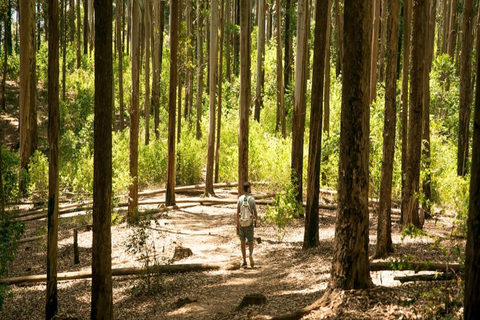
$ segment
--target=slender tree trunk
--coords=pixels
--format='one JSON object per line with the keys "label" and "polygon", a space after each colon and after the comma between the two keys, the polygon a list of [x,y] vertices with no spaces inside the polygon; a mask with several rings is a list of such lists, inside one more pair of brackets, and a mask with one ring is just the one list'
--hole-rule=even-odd
{"label": "slender tree trunk", "polygon": [[[158,70],[156,71],[157,77],[157,81],[155,85],[157,92],[157,100],[155,103],[154,111],[155,113],[154,118],[155,116],[155,130],[157,140],[160,134],[159,125],[160,100],[160,88],[161,78],[163,51],[163,36],[165,20],[165,1],[159,1],[159,8],[157,22],[159,23],[158,38],[155,43],[156,43],[157,49],[155,49],[155,52],[158,53],[157,61],[158,65]],[[157,30],[154,31],[157,32]]]}
{"label": "slender tree trunk", "polygon": [[293,74],[292,69],[293,71],[293,44],[292,46],[293,38],[292,17],[294,13],[294,8],[291,3],[292,0],[285,0],[285,39],[284,43],[285,47],[285,52],[284,69],[285,67],[284,76],[284,90],[288,90]]}
{"label": "slender tree trunk", "polygon": [[4,42],[6,42],[6,46],[8,55],[11,55],[13,51],[12,34],[11,30],[12,12],[12,0],[7,0],[6,5],[5,19],[4,26],[4,31],[5,35]]}
{"label": "slender tree trunk", "polygon": [[470,124],[471,106],[473,97],[472,90],[472,72],[471,57],[473,45],[474,13],[473,11],[474,7],[473,0],[464,0],[463,17],[462,41],[460,75],[460,94],[458,140],[457,165],[457,176],[464,176],[467,172],[466,164],[467,166],[469,143],[469,130]]}
{"label": "slender tree trunk", "polygon": [[319,217],[318,212],[320,181],[321,146],[322,140],[323,91],[325,76],[325,61],[327,30],[330,2],[331,1],[317,0],[315,6],[315,35],[312,78],[310,124],[310,139],[308,163],[307,200],[305,219],[305,227],[303,249],[315,247],[319,244]]}
{"label": "slender tree trunk", "polygon": [[[1,142],[0,145],[0,187],[1,207],[1,219],[4,220],[5,220],[5,197],[3,185],[3,179],[2,160],[2,152],[3,146]],[[4,135],[0,136],[3,140],[3,136]]]}
{"label": "slender tree trunk", "polygon": [[66,101],[66,57],[67,37],[67,30],[66,25],[67,25],[66,21],[67,15],[66,5],[65,1],[61,1],[61,8],[62,14],[61,12],[62,18],[61,24],[62,40],[62,101]]}
{"label": "slender tree trunk", "polygon": [[218,0],[212,0],[211,3],[210,36],[210,50],[209,54],[210,64],[209,93],[210,100],[209,107],[209,129],[208,136],[207,159],[206,174],[205,193],[204,191],[205,196],[214,195],[213,183],[214,167],[215,130],[216,93],[216,80],[218,69],[217,65],[218,59]]}
{"label": "slender tree trunk", "polygon": [[151,7],[152,5],[150,0],[145,0],[145,6],[144,10],[145,14],[145,103],[144,107],[145,119],[145,145],[149,145],[150,135],[150,74],[150,45],[151,33],[150,35],[151,27]]}
{"label": "slender tree trunk", "polygon": [[[469,213],[467,223],[467,236],[465,270],[464,310],[464,320],[473,320],[477,318],[480,313],[480,287],[478,284],[480,280],[480,266],[478,262],[480,261],[480,197],[478,196],[480,193],[480,77],[477,76],[476,81],[475,103],[472,150],[472,162],[470,184],[470,190]],[[476,69],[478,75],[480,71],[480,49],[478,46],[480,43],[480,30],[477,24],[477,30]]]}
{"label": "slender tree trunk", "polygon": [[52,319],[57,312],[58,308],[57,285],[57,264],[58,242],[58,208],[59,186],[59,129],[60,125],[59,106],[59,47],[58,8],[58,1],[54,0],[48,0],[48,7],[49,26],[48,43],[48,118],[49,168],[49,191],[48,212],[47,269],[47,283],[45,313],[47,320]]}
{"label": "slender tree trunk", "polygon": [[[239,59],[240,51],[240,35],[239,33],[235,33],[234,38],[234,72],[237,77],[239,73],[240,63]],[[239,27],[240,27],[240,1],[242,0],[234,0],[235,2],[235,25]]]}
{"label": "slender tree trunk", "polygon": [[406,225],[410,223],[417,227],[421,227],[418,211],[419,204],[417,195],[419,191],[420,161],[421,155],[422,129],[424,82],[424,68],[426,32],[427,22],[426,24],[427,9],[426,0],[417,0],[413,9],[412,50],[412,67],[410,80],[411,84],[409,118],[407,165],[404,196],[402,200],[403,218],[403,224]]}
{"label": "slender tree trunk", "polygon": [[88,15],[89,27],[89,34],[90,48],[90,52],[92,52],[94,45],[94,40],[96,29],[95,31],[94,22],[94,1],[96,0],[89,0],[89,7],[88,11],[89,17]]}
{"label": "slender tree trunk", "polygon": [[[404,51],[403,54],[404,60],[403,60],[402,83],[402,94],[401,98],[402,102],[402,119],[401,123],[402,129],[401,165],[402,187],[402,200],[405,195],[405,181],[407,166],[408,129],[408,110],[409,102],[408,95],[409,91],[408,86],[408,81],[410,65],[410,44],[411,32],[412,0],[405,0],[404,5],[404,21],[403,44]],[[405,209],[402,207],[401,222],[404,218],[403,214]]]}
{"label": "slender tree trunk", "polygon": [[113,319],[113,306],[111,260],[111,223],[112,201],[112,128],[113,88],[112,21],[113,17],[112,0],[95,1],[95,46],[95,109],[94,132],[94,176],[93,199],[93,231],[92,254],[92,285],[91,308],[91,319]]}
{"label": "slender tree trunk", "polygon": [[81,29],[81,18],[80,20],[81,15],[81,11],[80,4],[81,0],[76,0],[77,5],[76,6],[76,60],[77,66],[76,64],[77,69],[81,69],[81,39],[80,35]]}
{"label": "slender tree trunk", "polygon": [[455,46],[454,46],[456,34],[456,12],[457,0],[452,0],[450,7],[450,15],[449,22],[448,35],[447,50],[447,54],[449,54],[453,61],[454,54],[454,50]]}
{"label": "slender tree trunk", "polygon": [[264,62],[265,40],[265,0],[258,0],[258,9],[257,14],[258,18],[257,37],[257,60],[256,91],[255,104],[254,115],[254,119],[258,122],[260,122],[260,112],[263,107],[263,97],[264,75]]}
{"label": "slender tree trunk", "polygon": [[231,51],[230,47],[231,39],[231,0],[226,0],[226,10],[225,15],[226,19],[227,33],[225,37],[225,41],[226,61],[226,77],[227,81],[231,83],[232,80],[231,75]]}
{"label": "slender tree trunk", "polygon": [[88,12],[89,6],[89,1],[94,1],[92,0],[84,0],[84,6],[83,4],[84,10],[84,14],[83,33],[83,53],[84,55],[88,54],[89,34]]}
{"label": "slender tree trunk", "polygon": [[[6,88],[6,82],[8,63],[8,42],[4,40],[3,44],[4,48],[3,72],[2,83],[2,98],[1,107],[3,111],[6,111],[6,100],[5,96]],[[4,33],[4,37],[6,40],[7,31],[5,28]]]}
{"label": "slender tree trunk", "polygon": [[[338,52],[338,63],[339,67],[336,69],[340,71],[343,70],[344,45],[343,40],[344,42],[343,35],[343,16],[342,12],[340,8],[340,0],[335,0],[335,18],[336,22],[338,39],[337,38]],[[339,73],[338,71],[337,75],[337,77]]]}
{"label": "slender tree trunk", "polygon": [[284,90],[282,58],[282,53],[281,30],[281,7],[280,0],[275,0],[276,11],[276,38],[277,44],[276,48],[277,74],[277,110],[276,129],[277,133],[280,127],[283,138],[287,137],[286,136],[285,109]]}
{"label": "slender tree trunk", "polygon": [[219,169],[220,147],[221,119],[222,113],[222,97],[223,61],[224,35],[224,27],[225,5],[225,0],[222,0],[221,5],[221,9],[220,24],[221,28],[220,33],[220,51],[218,67],[218,78],[217,76],[218,84],[218,96],[217,119],[217,132],[216,136],[215,159],[215,165],[214,182],[218,184],[219,174]]}
{"label": "slender tree trunk", "polygon": [[203,41],[202,37],[203,23],[203,19],[202,10],[203,6],[200,0],[196,0],[197,8],[197,31],[196,35],[197,41],[197,83],[196,106],[196,138],[198,141],[201,137],[201,119],[202,113],[203,91]]}
{"label": "slender tree trunk", "polygon": [[328,138],[329,134],[330,124],[330,68],[330,59],[331,55],[330,53],[331,31],[331,14],[332,0],[328,0],[329,6],[328,10],[327,23],[326,45],[325,50],[326,50],[325,57],[325,82],[324,97],[323,131]]}
{"label": "slender tree trunk", "polygon": [[239,134],[238,141],[239,145],[238,154],[239,159],[238,164],[238,195],[243,194],[243,184],[248,181],[249,173],[248,167],[249,153],[249,114],[251,94],[251,26],[250,22],[251,18],[251,0],[242,0],[240,3],[240,86],[239,124]]}
{"label": "slender tree trunk", "polygon": [[[179,53],[178,62],[178,68],[177,73],[178,71],[177,86],[178,86],[177,91],[177,143],[179,144],[181,140],[181,130],[182,108],[182,55],[183,54]],[[182,48],[182,41],[183,40],[179,39],[179,48]],[[179,34],[182,34],[181,30],[179,30]],[[182,5],[180,2],[179,6],[181,7]],[[180,29],[181,27],[181,21],[180,23]],[[180,14],[180,20],[181,18],[181,13]],[[181,8],[180,12],[182,12]]]}
{"label": "slender tree trunk", "polygon": [[393,170],[395,146],[396,120],[396,97],[397,85],[396,81],[397,65],[398,25],[399,0],[388,1],[388,8],[387,45],[386,87],[385,98],[385,111],[383,139],[383,156],[378,217],[377,234],[377,243],[375,257],[385,257],[389,252],[393,252],[393,247],[391,235],[391,207]]}
{"label": "slender tree trunk", "polygon": [[167,177],[166,194],[166,206],[170,206],[175,205],[175,124],[175,114],[176,110],[175,106],[176,96],[177,72],[177,63],[178,51],[180,20],[179,1],[174,0],[170,0],[170,59],[169,96],[168,113],[169,111],[168,120],[168,143]]}
{"label": "slender tree trunk", "polygon": [[377,73],[378,52],[379,42],[379,30],[380,22],[379,24],[380,16],[380,4],[381,0],[374,0],[373,9],[374,9],[373,16],[372,42],[371,44],[372,48],[371,53],[371,59],[370,82],[370,102],[373,102],[376,98]]}
{"label": "slender tree trunk", "polygon": [[[31,22],[30,39],[31,43],[30,60],[31,65],[30,70],[30,104],[29,131],[31,142],[31,150],[30,154],[32,154],[37,150],[38,144],[37,112],[37,91],[36,62],[36,24]],[[35,11],[35,4],[32,0],[30,3],[30,20],[35,21],[36,12]]]}
{"label": "slender tree trunk", "polygon": [[297,48],[295,70],[295,82],[294,105],[292,127],[292,152],[291,159],[292,183],[295,187],[295,197],[297,201],[302,202],[303,166],[303,152],[305,124],[306,102],[306,87],[308,67],[308,34],[309,22],[308,18],[309,4],[309,0],[298,0],[297,30]]}
{"label": "slender tree trunk", "polygon": [[131,29],[132,23],[131,25],[132,9],[132,0],[125,0],[127,3],[126,8],[127,6],[127,33],[126,50],[127,54],[130,54],[131,33]]}
{"label": "slender tree trunk", "polygon": [[449,0],[444,0],[443,3],[443,12],[442,17],[443,29],[442,44],[442,48],[441,53],[445,54],[446,52],[447,54],[448,40],[449,20],[449,5],[451,1]]}
{"label": "slender tree trunk", "polygon": [[125,128],[124,119],[124,112],[123,89],[123,52],[122,48],[123,44],[122,45],[121,30],[121,24],[122,8],[121,3],[120,5],[121,0],[116,0],[116,9],[117,7],[116,16],[116,31],[117,43],[118,65],[118,71],[119,93],[119,99],[120,121],[120,130],[123,130]]}
{"label": "slender tree trunk", "polygon": [[368,288],[373,286],[370,275],[368,255],[368,233],[369,223],[368,200],[369,178],[369,113],[370,102],[369,85],[370,73],[372,8],[371,1],[357,0],[345,1],[344,17],[345,25],[344,34],[345,58],[343,62],[341,120],[338,192],[338,201],[339,205],[336,224],[330,287],[334,289],[353,289]]}
{"label": "slender tree trunk", "polygon": [[131,80],[132,86],[131,93],[130,116],[130,174],[132,181],[129,190],[129,198],[128,215],[129,219],[133,219],[136,215],[138,203],[138,150],[139,128],[139,94],[140,52],[140,45],[139,40],[140,32],[140,15],[139,0],[132,0],[132,22],[131,31],[132,29],[131,60],[132,70],[131,75],[132,79]]}
{"label": "slender tree trunk", "polygon": [[187,51],[185,69],[185,110],[184,114],[185,120],[189,120],[189,124],[191,127],[191,116],[193,108],[193,75],[194,71],[193,48],[194,43],[193,28],[193,19],[192,0],[186,0],[186,15],[187,47]]}
{"label": "slender tree trunk", "polygon": [[382,0],[381,7],[381,13],[380,24],[381,28],[380,41],[379,56],[378,77],[378,81],[382,83],[384,81],[385,75],[384,65],[385,63],[385,45],[387,30],[386,32],[387,24],[387,7],[386,9],[387,3],[386,5],[387,0]]}

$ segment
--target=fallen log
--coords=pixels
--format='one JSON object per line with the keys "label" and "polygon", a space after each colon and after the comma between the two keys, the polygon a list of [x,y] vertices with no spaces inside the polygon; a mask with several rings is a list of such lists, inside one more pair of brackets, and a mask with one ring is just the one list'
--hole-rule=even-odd
{"label": "fallen log", "polygon": [[[229,270],[234,268],[234,265],[223,266],[219,265],[201,264],[176,264],[172,265],[163,265],[148,267],[141,267],[119,268],[112,269],[112,276],[128,276],[133,275],[156,274],[169,274],[174,273],[197,272],[201,272],[217,270],[224,268]],[[0,284],[18,285],[19,284],[33,283],[46,282],[46,274],[41,275],[36,275],[8,278],[0,279]],[[69,280],[88,279],[92,277],[92,272],[90,270],[76,272],[58,273],[57,278],[58,281]]]}
{"label": "fallen log", "polygon": [[394,280],[398,280],[402,283],[408,282],[425,281],[440,281],[457,279],[457,275],[453,273],[449,272],[447,273],[439,273],[424,275],[420,275],[402,276],[394,277]]}
{"label": "fallen log", "polygon": [[420,271],[445,271],[445,270],[457,273],[462,270],[464,266],[462,264],[452,263],[441,263],[419,262],[404,262],[400,263],[390,262],[370,262],[370,271],[375,271],[398,270],[412,270],[417,272]]}
{"label": "fallen log", "polygon": [[20,238],[19,243],[24,243],[33,242],[38,240],[42,240],[44,237],[45,236],[38,236],[34,237],[21,239]]}
{"label": "fallen log", "polygon": [[[190,191],[201,190],[205,188],[205,184],[197,184],[195,185],[185,186],[175,187],[175,192],[183,192]],[[138,193],[139,196],[150,196],[165,193],[166,189],[164,188],[160,188],[162,189],[153,190],[149,190],[143,191]],[[233,187],[237,187],[239,183],[235,182],[230,182],[232,183],[214,183],[214,188]]]}

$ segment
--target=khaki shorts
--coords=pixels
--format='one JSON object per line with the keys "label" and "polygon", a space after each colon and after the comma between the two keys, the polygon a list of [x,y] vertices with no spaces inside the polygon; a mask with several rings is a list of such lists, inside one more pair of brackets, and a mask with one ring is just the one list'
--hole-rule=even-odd
{"label": "khaki shorts", "polygon": [[239,237],[242,242],[246,240],[244,239],[247,239],[249,243],[253,243],[254,239],[254,225],[247,227],[239,227],[239,231],[238,233]]}

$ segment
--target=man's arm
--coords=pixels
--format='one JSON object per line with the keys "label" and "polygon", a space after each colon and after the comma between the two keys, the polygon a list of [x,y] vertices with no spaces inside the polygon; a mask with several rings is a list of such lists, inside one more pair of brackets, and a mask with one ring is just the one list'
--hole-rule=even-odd
{"label": "man's arm", "polygon": [[239,230],[239,218],[240,210],[238,205],[237,204],[237,209],[235,218],[236,224],[237,234]]}

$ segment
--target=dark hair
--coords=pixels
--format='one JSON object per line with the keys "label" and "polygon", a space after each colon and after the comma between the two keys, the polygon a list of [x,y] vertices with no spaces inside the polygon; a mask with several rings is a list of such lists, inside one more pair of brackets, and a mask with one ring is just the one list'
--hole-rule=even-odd
{"label": "dark hair", "polygon": [[251,185],[250,182],[245,182],[243,186],[244,192],[248,192],[249,189]]}

